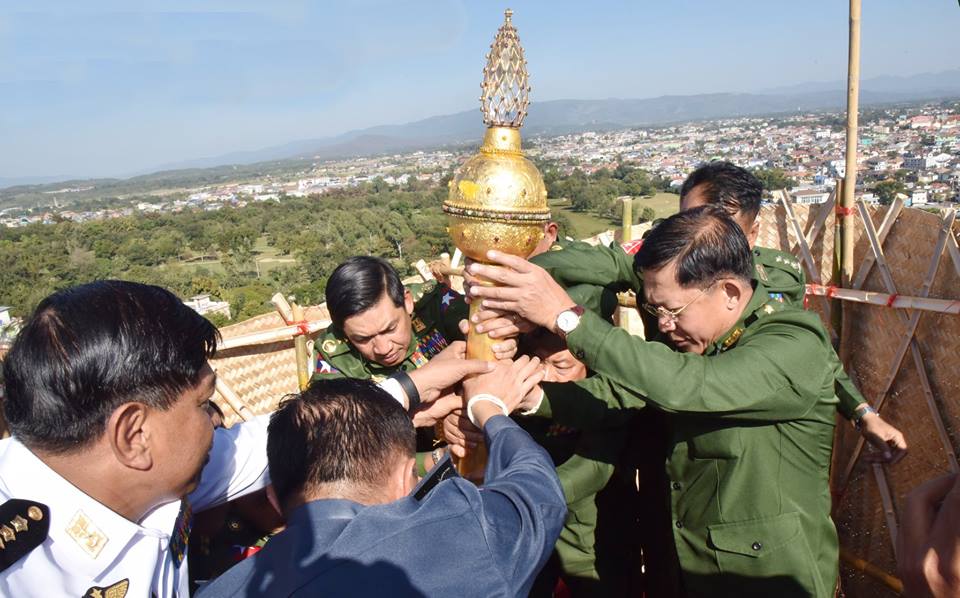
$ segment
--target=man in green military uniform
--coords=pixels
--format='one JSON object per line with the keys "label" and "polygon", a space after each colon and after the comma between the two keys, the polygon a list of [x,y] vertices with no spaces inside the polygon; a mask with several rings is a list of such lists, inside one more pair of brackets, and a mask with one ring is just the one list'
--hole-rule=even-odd
{"label": "man in green military uniform", "polygon": [[[722,206],[742,228],[752,248],[756,273],[773,299],[802,307],[805,293],[805,276],[802,266],[794,256],[781,251],[755,245],[759,230],[758,216],[762,197],[762,183],[748,171],[729,162],[717,161],[699,167],[685,181],[681,188],[680,211],[709,204]],[[617,290],[634,290],[639,298],[643,295],[642,281],[633,267],[633,256],[615,247],[610,248],[573,245],[561,252],[544,254],[530,260],[546,269],[561,285],[593,284],[611,287]],[[873,447],[879,451],[878,459],[895,463],[904,456],[908,445],[902,433],[883,419],[869,404],[846,373],[834,351],[832,358],[836,381],[835,390],[839,399],[838,410],[847,420],[853,422]]]}
{"label": "man in green military uniform", "polygon": [[666,412],[670,420],[667,498],[683,593],[692,596],[832,596],[837,573],[838,540],[830,514],[829,471],[836,404],[830,340],[816,315],[775,300],[755,273],[749,245],[740,227],[721,210],[707,206],[683,212],[664,221],[645,242],[636,259],[645,283],[645,308],[658,314],[658,327],[673,348],[633,336],[577,306],[543,269],[517,258],[492,251],[488,258],[506,269],[474,264],[470,273],[498,282],[498,287],[471,287],[471,294],[492,309],[510,311],[565,336],[570,350],[598,375],[578,383],[545,386],[546,397],[536,413],[566,425],[602,426],[611,409],[647,405]]}
{"label": "man in green military uniform", "polygon": [[349,377],[381,381],[397,370],[411,371],[420,367],[454,341],[464,339],[458,324],[467,317],[467,307],[462,296],[444,285],[429,283],[404,288],[395,270],[383,259],[367,256],[357,256],[347,260],[334,271],[326,286],[327,305],[333,325],[315,341],[316,368],[312,379]]}
{"label": "man in green military uniform", "polygon": [[[405,381],[409,386],[395,389],[383,387],[391,393],[417,394],[416,386],[433,386],[409,377],[427,373],[421,368],[454,342],[465,338],[460,326],[467,316],[468,309],[462,296],[446,286],[433,283],[405,288],[396,272],[384,259],[368,256],[356,256],[339,265],[329,278],[326,288],[327,307],[331,317],[331,326],[316,341],[314,347],[316,365],[312,380],[341,377],[371,379],[378,383],[402,386]],[[424,423],[413,413],[418,430],[418,464],[421,474],[439,459],[439,454],[432,450],[436,444],[431,425],[436,419],[429,416]],[[505,339],[493,347],[499,358],[511,358],[516,350],[516,339]],[[470,362],[460,362],[463,367],[472,366]],[[441,400],[433,406],[442,410]],[[450,396],[452,403],[458,403],[456,397]],[[471,373],[465,368],[460,374]]]}

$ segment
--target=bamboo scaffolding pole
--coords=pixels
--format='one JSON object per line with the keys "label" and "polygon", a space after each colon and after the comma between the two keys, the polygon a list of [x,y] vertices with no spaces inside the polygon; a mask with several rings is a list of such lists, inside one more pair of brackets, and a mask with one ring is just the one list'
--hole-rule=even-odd
{"label": "bamboo scaffolding pole", "polygon": [[850,0],[849,5],[848,85],[847,94],[847,119],[845,161],[841,208],[837,214],[841,224],[841,286],[848,286],[853,278],[854,262],[854,230],[853,209],[857,176],[857,164],[860,58],[861,18],[861,0]]}
{"label": "bamboo scaffolding pole", "polygon": [[[903,199],[898,197],[894,201],[886,213],[877,234],[879,245],[882,246],[886,238],[900,214],[904,206]],[[876,260],[876,256],[871,253],[865,257],[857,274],[851,286],[854,289],[860,289],[865,282]],[[869,218],[869,213],[864,210],[860,211],[862,217]]]}
{"label": "bamboo scaffolding pole", "polygon": [[243,335],[224,340],[218,346],[218,351],[251,345],[289,340],[298,335],[305,334],[312,334],[326,329],[330,324],[330,320],[318,320],[306,323],[302,326],[296,325],[287,326],[280,328]]}
{"label": "bamboo scaffolding pole", "polygon": [[897,536],[899,532],[897,519],[893,500],[883,467],[878,463],[873,463],[872,468],[880,495],[889,534],[894,553],[896,559]]}
{"label": "bamboo scaffolding pole", "polygon": [[[310,380],[308,370],[307,336],[301,333],[294,336],[294,345],[298,378],[299,390],[304,391],[308,386]],[[304,321],[305,317],[303,308],[295,302],[292,306],[293,317],[295,322],[299,323]],[[298,323],[298,329],[302,332],[302,329]]]}
{"label": "bamboo scaffolding pole", "polygon": [[225,401],[237,414],[243,421],[250,421],[254,416],[250,409],[244,403],[236,393],[222,378],[218,376],[215,382],[215,389],[221,395]]}
{"label": "bamboo scaffolding pole", "polygon": [[886,572],[877,566],[861,558],[855,556],[842,548],[840,550],[840,559],[849,566],[870,576],[898,594],[902,594],[903,590],[903,585],[901,580],[894,576]]}
{"label": "bamboo scaffolding pole", "polygon": [[823,296],[844,301],[888,307],[896,309],[904,309],[919,310],[956,315],[960,314],[960,300],[940,299],[874,292],[812,284],[806,284],[806,295]]}
{"label": "bamboo scaffolding pole", "polygon": [[955,234],[951,231],[948,241],[947,247],[951,257],[957,276],[960,277],[960,247],[958,247],[958,242]]}
{"label": "bamboo scaffolding pole", "polygon": [[[792,208],[788,192],[781,190],[773,193],[778,195],[790,223],[798,240],[798,246],[800,250],[802,260],[812,280],[818,284],[822,284],[822,278],[818,268],[810,250],[806,237]],[[832,307],[827,299],[823,299],[823,309],[826,320],[832,324],[827,327],[831,335],[831,339],[835,340],[838,336],[838,332],[831,316],[832,311]]]}

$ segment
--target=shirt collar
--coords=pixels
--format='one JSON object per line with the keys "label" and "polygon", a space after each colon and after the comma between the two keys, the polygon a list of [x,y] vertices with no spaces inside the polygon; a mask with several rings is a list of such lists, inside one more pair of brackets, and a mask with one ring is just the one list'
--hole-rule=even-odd
{"label": "shirt collar", "polygon": [[[50,508],[50,539],[71,544],[71,553],[75,549],[76,558],[70,560],[71,566],[85,569],[93,578],[109,564],[118,561],[122,556],[125,548],[135,541],[137,536],[155,537],[164,542],[168,541],[179,512],[180,500],[154,508],[140,524],[130,521],[94,499],[79,489],[48,466],[17,439],[10,438],[0,442],[0,468],[4,473],[2,482],[12,497],[20,497],[42,502]],[[95,555],[83,548],[81,541],[83,532],[102,542],[102,546]]]}
{"label": "shirt collar", "polygon": [[719,337],[709,348],[705,354],[709,355],[725,351],[736,345],[747,327],[752,321],[754,314],[766,304],[770,299],[768,291],[755,274],[752,280],[753,295],[735,324]]}

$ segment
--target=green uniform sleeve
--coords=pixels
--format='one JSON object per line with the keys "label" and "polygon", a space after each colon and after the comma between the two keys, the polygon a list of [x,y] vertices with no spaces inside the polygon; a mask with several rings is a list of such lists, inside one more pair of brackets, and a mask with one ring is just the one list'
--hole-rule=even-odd
{"label": "green uniform sleeve", "polygon": [[556,468],[568,505],[595,494],[604,488],[610,480],[623,447],[627,428],[625,424],[609,430],[594,432],[582,431],[574,455]]}
{"label": "green uniform sleeve", "polygon": [[839,401],[838,410],[845,419],[852,421],[854,417],[856,409],[860,404],[866,403],[866,399],[857,388],[852,380],[846,372],[840,360],[835,351],[831,351],[832,363],[834,367],[835,377],[835,391]]}
{"label": "green uniform sleeve", "polygon": [[557,282],[566,287],[582,284],[609,286],[618,291],[630,289],[637,291],[641,286],[641,282],[633,267],[633,256],[627,254],[620,247],[591,246],[584,243],[578,243],[557,251],[548,251],[531,258],[531,262],[545,269]]}
{"label": "green uniform sleeve", "polygon": [[580,325],[566,339],[571,350],[615,390],[618,385],[630,393],[600,392],[596,395],[612,406],[637,407],[641,397],[667,411],[682,413],[709,413],[715,416],[749,420],[780,421],[800,418],[809,412],[832,384],[833,369],[829,363],[822,328],[810,319],[818,316],[792,310],[789,314],[772,315],[752,325],[751,334],[744,334],[733,349],[711,356],[675,352],[665,345],[645,341],[607,323],[590,312],[584,313]]}

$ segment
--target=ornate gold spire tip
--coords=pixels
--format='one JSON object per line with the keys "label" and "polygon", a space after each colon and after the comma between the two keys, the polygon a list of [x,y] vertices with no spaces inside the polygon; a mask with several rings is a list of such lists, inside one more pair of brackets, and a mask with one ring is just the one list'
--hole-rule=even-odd
{"label": "ornate gold spire tip", "polygon": [[490,52],[487,56],[487,62],[483,72],[482,94],[480,99],[484,123],[488,126],[496,126],[520,128],[527,113],[530,89],[524,54],[516,29],[512,23],[512,9],[505,9],[504,22],[498,30]]}

